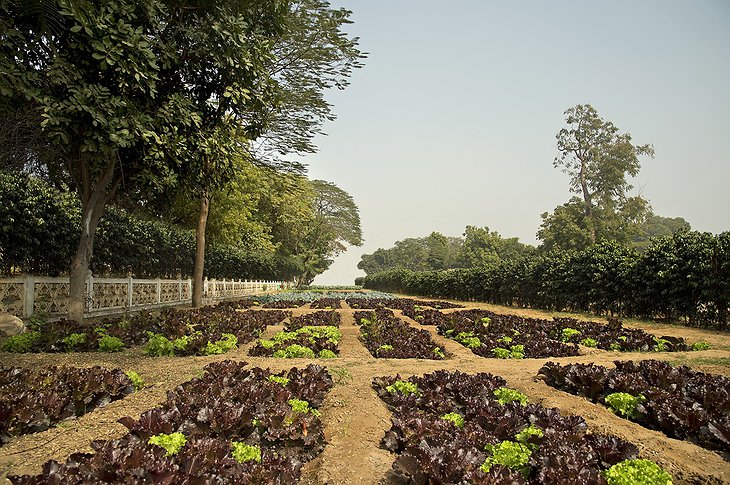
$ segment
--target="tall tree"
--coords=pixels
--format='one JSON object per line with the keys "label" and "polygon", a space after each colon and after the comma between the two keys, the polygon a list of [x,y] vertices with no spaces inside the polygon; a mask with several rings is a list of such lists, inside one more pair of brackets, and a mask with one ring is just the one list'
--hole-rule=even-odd
{"label": "tall tree", "polygon": [[[161,29],[161,4],[155,0],[105,2],[63,1],[49,3],[54,15],[36,16],[20,2],[4,0],[0,3],[0,96],[3,104],[34,112],[44,135],[43,145],[55,154],[47,159],[51,172],[64,172],[67,180],[78,194],[82,210],[82,223],[78,246],[70,266],[69,318],[80,320],[84,317],[85,285],[97,227],[105,207],[121,187],[145,178],[170,172],[164,159],[146,156],[145,143],[157,136],[154,129],[166,100],[158,96],[159,67],[168,57],[169,52],[158,42]],[[44,24],[44,19],[55,19],[52,28]],[[166,115],[181,116],[169,106]]]}
{"label": "tall tree", "polygon": [[[570,223],[586,232],[590,246],[600,239],[615,239],[611,235],[642,220],[648,208],[646,201],[639,196],[631,197],[627,193],[633,188],[626,177],[638,175],[640,167],[639,157],[643,155],[653,157],[654,151],[651,145],[633,145],[631,134],[621,133],[614,124],[601,118],[591,105],[577,105],[565,112],[568,127],[561,129],[556,137],[559,154],[555,159],[554,166],[559,167],[570,176],[570,191],[580,195],[565,206],[559,207],[553,215],[543,214],[543,226],[537,237],[545,237],[554,222],[565,225],[567,215],[573,217]],[[583,216],[576,218],[575,207],[580,207]]]}

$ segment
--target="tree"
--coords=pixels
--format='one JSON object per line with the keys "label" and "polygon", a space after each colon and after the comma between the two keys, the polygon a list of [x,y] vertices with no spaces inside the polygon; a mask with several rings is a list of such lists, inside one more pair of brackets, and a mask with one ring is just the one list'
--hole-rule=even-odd
{"label": "tree", "polygon": [[645,251],[649,247],[652,238],[663,236],[670,236],[680,231],[691,231],[691,224],[681,217],[669,218],[671,217],[664,217],[650,213],[643,222],[640,228],[639,234],[633,238],[632,245],[641,251]]}
{"label": "tree", "polygon": [[158,41],[161,29],[161,4],[156,0],[106,2],[102,3],[61,1],[53,6],[54,27],[49,30],[43,23],[44,17],[38,17],[18,2],[3,0],[0,6],[0,104],[34,112],[45,139],[39,144],[56,155],[47,159],[50,173],[64,172],[64,178],[78,194],[81,204],[82,225],[77,249],[70,266],[69,318],[82,320],[84,308],[85,283],[97,228],[105,207],[115,196],[120,187],[135,183],[140,179],[170,173],[163,158],[148,156],[144,146],[156,137],[155,128],[161,116],[181,116],[169,106],[166,112],[160,112],[166,100],[158,96],[159,66],[170,54]]}
{"label": "tree", "polygon": [[358,210],[353,198],[349,194],[330,182],[319,180],[314,180],[309,183],[312,193],[311,207],[313,216],[310,222],[304,226],[299,238],[295,242],[292,253],[300,263],[301,273],[298,278],[298,286],[310,284],[316,276],[329,268],[335,257],[347,249],[347,245],[361,246],[362,242],[362,235]]}
{"label": "tree", "polygon": [[583,245],[581,241],[587,233],[587,245],[592,245],[601,239],[616,240],[617,234],[636,231],[636,224],[642,221],[648,209],[648,203],[639,196],[629,197],[628,192],[633,188],[627,180],[627,176],[636,176],[640,168],[639,157],[645,155],[653,157],[654,151],[651,145],[634,146],[630,133],[620,133],[617,127],[599,117],[597,111],[589,105],[578,105],[565,111],[568,127],[560,130],[556,137],[559,153],[554,162],[554,167],[561,167],[570,177],[570,191],[580,195],[563,206],[559,206],[553,215],[543,214],[543,222],[537,238],[548,238],[554,243],[562,238],[552,235],[559,227],[575,229],[574,234],[566,239]]}
{"label": "tree", "polygon": [[[304,168],[296,162],[280,159],[277,155],[316,151],[312,141],[325,120],[334,119],[330,105],[324,101],[323,91],[331,87],[345,88],[351,70],[360,66],[361,53],[357,48],[357,39],[348,36],[340,29],[347,23],[350,12],[344,9],[330,9],[329,2],[316,0],[284,2],[228,0],[180,11],[179,15],[189,19],[173,35],[173,45],[182,45],[184,53],[178,70],[184,74],[174,79],[173,91],[185,86],[184,94],[200,114],[201,123],[185,133],[190,160],[185,163],[192,167],[180,181],[200,201],[197,231],[197,247],[193,286],[193,306],[202,304],[202,282],[207,222],[212,192],[230,181],[235,170],[234,158],[248,157],[251,162],[301,173]],[[268,156],[253,148],[255,140],[277,156]]]}
{"label": "tree", "polygon": [[[52,31],[44,27],[44,21],[14,0],[0,0],[0,104],[5,112],[31,110],[42,128],[44,143],[36,143],[30,135],[20,140],[30,148],[42,147],[58,156],[48,158],[49,173],[63,173],[65,180],[79,195],[82,207],[82,230],[70,270],[69,319],[83,319],[85,286],[96,230],[105,208],[121,190],[133,198],[146,199],[161,188],[170,185],[193,192],[200,202],[195,300],[200,300],[206,222],[212,189],[223,186],[234,174],[233,160],[250,154],[252,141],[284,124],[282,113],[302,112],[307,119],[287,126],[298,131],[288,139],[290,146],[315,135],[317,123],[329,111],[329,104],[315,106],[313,93],[347,77],[357,62],[349,62],[346,56],[360,57],[355,41],[339,31],[350,12],[339,9],[330,16],[327,1],[272,2],[265,0],[212,2],[161,0],[97,2],[63,0],[52,4],[54,24]],[[314,28],[292,40],[288,26],[317,12],[323,12],[318,22],[300,24]],[[288,63],[277,64],[275,49],[297,44]],[[284,72],[300,72],[286,79]],[[277,145],[280,152],[288,145],[283,142]],[[337,39],[338,47],[330,46],[332,39]],[[325,51],[336,55],[322,56]]]}
{"label": "tree", "polygon": [[488,227],[481,228],[474,226],[466,226],[464,234],[464,242],[459,257],[462,267],[476,267],[487,264],[494,264],[504,260],[515,260],[529,255],[534,251],[533,247],[520,243],[518,238],[503,238],[497,231],[490,231]]}

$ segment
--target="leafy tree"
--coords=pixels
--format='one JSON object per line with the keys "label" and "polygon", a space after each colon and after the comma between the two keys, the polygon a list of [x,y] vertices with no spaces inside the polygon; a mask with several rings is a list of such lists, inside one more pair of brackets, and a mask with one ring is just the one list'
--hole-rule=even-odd
{"label": "leafy tree", "polygon": [[[568,127],[560,130],[556,137],[559,153],[554,162],[555,167],[561,167],[570,176],[570,190],[581,197],[575,197],[567,205],[559,206],[553,214],[543,213],[543,222],[537,236],[552,247],[572,248],[591,245],[602,239],[615,240],[618,238],[630,240],[648,211],[648,203],[641,196],[629,197],[628,192],[633,188],[627,180],[627,176],[636,176],[640,168],[639,156],[646,155],[653,157],[654,151],[651,145],[634,146],[630,133],[621,133],[613,123],[603,120],[591,105],[578,105],[565,111]],[[566,247],[559,245],[564,239],[569,245]],[[561,236],[560,231],[570,231],[570,233]]]}
{"label": "leafy tree", "polygon": [[[105,2],[101,3],[61,1],[53,5],[53,15],[36,16],[19,2],[4,0],[0,4],[0,94],[3,104],[26,109],[36,114],[45,137],[44,143],[56,156],[48,158],[49,172],[63,172],[80,199],[82,224],[78,247],[70,266],[69,318],[80,320],[83,316],[85,285],[97,227],[107,203],[112,200],[121,186],[134,183],[139,179],[170,172],[163,159],[152,157],[145,150],[146,140],[156,139],[155,127],[165,101],[158,94],[159,69],[169,54],[158,41],[163,25],[161,21],[162,5],[155,0]],[[48,29],[43,19],[54,18],[53,29]],[[164,116],[178,115],[170,106]]]}
{"label": "leafy tree", "polygon": [[[346,250],[348,244],[358,246],[362,244],[362,236],[358,208],[350,195],[332,183],[320,180],[315,180],[307,183],[305,194],[309,196],[309,217],[297,219],[299,223],[295,231],[290,232],[289,246],[282,249],[298,261],[301,270],[297,278],[299,286],[310,284],[316,276],[329,268],[336,256]],[[304,215],[306,209],[302,208],[301,214]]]}
{"label": "leafy tree", "polygon": [[494,264],[504,260],[512,260],[527,256],[533,252],[534,247],[520,243],[518,238],[503,238],[497,231],[490,231],[488,227],[481,228],[474,226],[467,226],[464,233],[464,242],[459,257],[463,267],[474,267],[487,264]]}
{"label": "leafy tree", "polygon": [[664,217],[651,213],[646,218],[641,225],[639,229],[639,234],[634,237],[632,243],[637,248],[642,251],[646,250],[650,244],[651,238],[662,236],[670,236],[680,231],[691,231],[691,224],[681,217],[669,218],[671,217]]}
{"label": "leafy tree", "polygon": [[364,254],[357,267],[370,275],[386,270],[400,268],[416,271],[425,271],[472,267],[487,264],[494,264],[504,260],[518,259],[533,253],[533,248],[519,242],[518,238],[504,238],[496,232],[474,226],[467,226],[464,233],[464,238],[456,237],[448,237],[434,231],[428,236],[421,238],[408,238],[396,242],[392,248],[386,249],[380,248],[371,254]]}

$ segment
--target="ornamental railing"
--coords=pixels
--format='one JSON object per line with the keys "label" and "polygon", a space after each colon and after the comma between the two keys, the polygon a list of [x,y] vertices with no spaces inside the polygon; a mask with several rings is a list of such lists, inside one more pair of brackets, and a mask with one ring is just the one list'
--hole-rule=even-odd
{"label": "ornamental railing", "polygon": [[[85,317],[100,316],[154,308],[190,304],[192,297],[192,279],[146,279],[124,278],[98,278],[89,276],[86,281]],[[51,319],[66,316],[69,291],[69,277],[47,277],[25,276],[23,277],[0,278],[0,311],[9,313],[25,319],[35,314],[42,314]],[[205,278],[203,286],[203,302],[209,302],[240,297],[247,295],[284,288],[288,286],[287,282],[277,281],[219,280]]]}

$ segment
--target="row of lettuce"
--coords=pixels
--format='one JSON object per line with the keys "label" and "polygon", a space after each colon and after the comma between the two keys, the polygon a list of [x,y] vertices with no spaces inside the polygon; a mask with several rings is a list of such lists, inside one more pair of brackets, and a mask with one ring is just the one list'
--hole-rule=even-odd
{"label": "row of lettuce", "polygon": [[13,484],[70,483],[295,483],[300,475],[302,465],[319,454],[326,444],[319,409],[333,384],[327,370],[317,365],[275,373],[258,368],[246,369],[246,362],[221,361],[208,365],[203,375],[181,385],[167,394],[167,400],[159,406],[144,413],[136,420],[128,416],[119,421],[128,428],[128,433],[117,439],[92,442],[93,453],[74,453],[63,463],[48,461],[39,475],[8,476]]}
{"label": "row of lettuce", "polygon": [[526,395],[507,387],[504,378],[485,373],[470,375],[459,372],[437,371],[430,374],[403,379],[399,376],[374,378],[372,386],[393,413],[392,426],[382,439],[381,446],[397,455],[392,470],[399,483],[468,483],[473,484],[606,483],[610,485],[671,484],[673,478],[656,463],[645,459],[637,459],[638,449],[633,444],[613,436],[588,432],[586,423],[581,416],[562,416],[558,409],[529,403]]}
{"label": "row of lettuce", "polygon": [[[182,384],[168,394],[166,402],[134,419],[128,416],[119,420],[129,431],[120,438],[92,442],[93,453],[74,453],[63,462],[48,461],[39,475],[8,476],[14,484],[66,483],[192,482],[241,483],[297,483],[303,464],[315,458],[326,446],[321,408],[334,382],[326,369],[315,364],[274,373],[230,360],[208,364],[203,375]],[[530,403],[526,395],[507,386],[504,378],[484,373],[472,375],[459,372],[437,371],[420,377],[385,376],[373,378],[372,386],[392,412],[391,427],[384,435],[380,446],[396,454],[391,473],[410,483],[573,483],[642,484],[670,484],[673,478],[655,462],[638,458],[637,446],[614,436],[588,432],[586,422],[579,416],[563,416],[557,409]],[[71,382],[77,401],[89,396],[99,407],[132,391],[132,382],[119,370],[85,369],[49,367],[36,373],[16,368],[1,370],[0,395],[12,420],[19,415],[29,420],[28,427],[3,429],[3,437],[48,429],[47,419],[22,407],[31,405],[25,400],[8,401],[15,394],[62,392],[62,381]],[[642,371],[650,392],[665,392],[669,384],[689,389],[682,397],[693,401],[690,411],[708,409],[709,419],[690,436],[675,434],[705,447],[709,442],[695,439],[715,432],[729,397],[712,388],[727,386],[727,380],[647,361],[619,368]],[[562,380],[572,380],[558,366],[548,365],[540,373],[544,375],[556,370]],[[49,378],[60,382],[46,391],[40,383]],[[727,451],[727,445],[715,440],[708,448]],[[84,391],[77,389],[85,379],[93,382]],[[76,417],[92,409],[77,405]],[[41,404],[48,416],[53,406],[47,401]]]}
{"label": "row of lettuce", "polygon": [[516,261],[509,261],[478,268],[417,272],[401,269],[390,270],[365,277],[361,282],[365,288],[431,297],[481,301],[505,305],[514,305],[560,311],[564,310],[649,318],[684,319],[687,324],[722,329],[727,328],[730,306],[730,231],[715,236],[709,233],[682,231],[671,236],[656,238],[644,252],[606,241],[579,252],[552,252]]}

